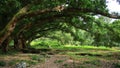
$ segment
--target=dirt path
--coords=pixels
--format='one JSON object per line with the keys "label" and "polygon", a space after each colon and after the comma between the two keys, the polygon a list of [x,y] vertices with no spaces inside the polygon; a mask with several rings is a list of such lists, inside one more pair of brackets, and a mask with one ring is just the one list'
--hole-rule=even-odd
{"label": "dirt path", "polygon": [[[61,56],[61,55],[52,55],[52,56],[50,56],[51,58],[48,58],[46,60],[45,63],[42,64],[38,64],[38,65],[32,66],[30,68],[61,68],[61,66],[63,66],[63,64],[65,64],[68,61],[69,58],[67,56],[64,56],[64,55]],[[63,68],[63,67],[62,68]]]}
{"label": "dirt path", "polygon": [[[38,65],[33,65],[29,67],[26,68],[67,68],[63,65],[69,63],[73,63],[73,59],[72,61],[67,55],[49,55],[48,57],[50,58],[45,58],[45,61],[41,63],[36,64]],[[3,67],[0,67],[1,68],[13,68],[14,66],[15,65],[9,66],[9,62],[16,62],[14,61],[19,59],[20,60],[31,60],[31,58],[32,57],[28,56],[32,54],[18,54],[20,55],[16,55],[8,56],[0,57],[1,62],[2,60],[6,62],[7,65]],[[66,67],[69,68],[75,68],[73,67]]]}
{"label": "dirt path", "polygon": [[[0,61],[4,61],[6,62],[6,66],[2,67],[0,67],[1,68],[14,68],[14,66],[18,60],[18,59],[21,60],[27,60],[26,62],[27,64],[28,63],[28,65],[27,68],[89,68],[87,67],[92,68],[116,68],[115,65],[119,67],[118,68],[120,67],[118,63],[120,63],[120,60],[119,59],[115,59],[116,57],[107,57],[107,60],[106,57],[94,57],[94,59],[87,55],[88,56],[83,56],[77,57],[80,59],[78,60],[72,59],[74,58],[68,55],[57,55],[59,54],[51,55],[47,55],[44,57],[45,56],[41,57],[40,56],[39,58],[39,54],[17,54],[19,55],[15,55],[9,56],[10,55],[6,56],[2,56],[0,57]],[[41,62],[40,60],[33,60],[32,57],[32,56],[38,58],[36,57],[37,55],[39,59],[40,58],[44,61]],[[36,61],[38,64],[34,65],[33,64],[29,64],[28,62],[27,61]],[[14,63],[15,63],[15,64],[13,64],[11,67],[10,63]],[[115,58],[113,59],[111,58]],[[44,60],[45,58],[45,62]],[[18,64],[19,62],[17,62]]]}
{"label": "dirt path", "polygon": [[[88,67],[91,68],[115,68],[112,64],[112,62],[106,61],[102,61],[101,59],[100,64],[103,64],[99,66],[99,63],[97,67],[97,61],[95,66],[93,63],[93,65],[88,63],[87,65],[87,63],[85,64],[80,63],[85,61],[85,58],[82,62],[82,58],[81,61],[77,61],[73,60],[69,57],[65,55],[51,55],[49,59],[48,57],[45,62],[41,64],[40,62],[39,64],[29,67],[32,68],[82,68],[81,66],[86,66],[84,67],[83,68],[88,68]],[[114,62],[114,61],[113,60],[113,62]],[[81,64],[82,64],[83,65],[81,65]]]}

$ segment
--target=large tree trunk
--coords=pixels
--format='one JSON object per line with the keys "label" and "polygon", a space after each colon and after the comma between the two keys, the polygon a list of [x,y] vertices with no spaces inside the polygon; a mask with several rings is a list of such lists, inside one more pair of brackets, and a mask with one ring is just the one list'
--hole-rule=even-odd
{"label": "large tree trunk", "polygon": [[28,5],[24,7],[17,13],[16,13],[10,21],[9,23],[8,21],[8,23],[2,31],[0,31],[0,45],[2,45],[2,44],[11,34],[14,30],[16,26],[16,25],[19,21],[20,19],[21,21],[22,17],[23,19],[26,13],[29,8],[29,5]]}
{"label": "large tree trunk", "polygon": [[2,50],[2,51],[6,53],[8,51],[10,40],[11,42],[11,38],[9,36],[2,44],[1,46]]}
{"label": "large tree trunk", "polygon": [[19,50],[18,43],[18,38],[16,36],[14,39],[14,49]]}
{"label": "large tree trunk", "polygon": [[37,11],[29,12],[27,14],[27,12],[31,5],[29,3],[28,5],[19,10],[19,12],[15,14],[11,20],[10,19],[10,23],[9,21],[8,23],[5,27],[0,33],[0,46],[2,44],[7,37],[11,35],[11,33],[15,30],[13,29],[17,26],[16,25],[19,21],[20,20],[26,17],[30,17],[35,16],[42,14],[49,13],[49,12],[53,12],[53,10],[56,10],[57,12],[57,9],[55,9],[56,7],[52,9],[51,8],[49,9],[45,9]]}
{"label": "large tree trunk", "polygon": [[23,36],[24,35],[20,35],[19,41],[19,45],[20,49],[22,49],[26,48],[26,41]]}
{"label": "large tree trunk", "polygon": [[22,36],[24,35],[19,35],[19,36],[14,38],[14,48],[17,50],[21,50],[26,48],[26,41],[24,37]]}

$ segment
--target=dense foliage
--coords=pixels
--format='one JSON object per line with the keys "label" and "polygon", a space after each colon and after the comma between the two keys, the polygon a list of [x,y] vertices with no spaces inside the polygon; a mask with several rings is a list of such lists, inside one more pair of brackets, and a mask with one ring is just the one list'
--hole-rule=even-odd
{"label": "dense foliage", "polygon": [[[80,44],[91,45],[89,44],[98,45],[109,45],[107,46],[115,45],[119,45],[119,27],[116,27],[116,25],[119,25],[119,20],[112,23],[108,23],[111,21],[107,21],[107,17],[105,20],[104,16],[101,20],[101,18],[97,19],[96,20],[95,15],[100,15],[118,19],[120,18],[117,13],[111,14],[108,11],[106,3],[107,3],[106,0],[4,0],[0,1],[0,16],[0,42],[1,48],[5,51],[7,51],[9,42],[12,40],[14,41],[14,48],[19,49],[23,49],[27,46],[25,45],[29,45],[32,40],[42,37],[48,37],[59,39],[60,39],[59,36],[48,36],[50,32],[51,33],[54,33],[54,31],[62,31],[64,36],[65,40],[72,39],[67,37],[68,36],[74,36],[73,40],[80,42]],[[66,36],[65,32],[69,34]],[[66,42],[68,41],[63,41]]]}

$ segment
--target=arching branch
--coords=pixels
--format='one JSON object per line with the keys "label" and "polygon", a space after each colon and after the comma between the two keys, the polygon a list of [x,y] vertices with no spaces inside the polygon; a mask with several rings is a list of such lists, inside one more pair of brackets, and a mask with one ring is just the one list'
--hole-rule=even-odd
{"label": "arching branch", "polygon": [[[79,13],[81,12],[88,13],[98,14],[112,18],[120,19],[120,16],[110,14],[107,12],[96,10],[85,8],[71,8],[73,7],[69,8],[66,8],[66,6],[62,6],[59,7],[57,6],[51,9],[52,8],[48,8],[41,10],[39,10],[30,12],[26,11],[29,9],[29,5],[24,7],[15,15],[14,15],[10,22],[6,25],[6,26],[0,33],[0,46],[4,40],[9,36],[10,36],[16,26],[17,23],[18,25],[18,22],[24,18],[28,18],[40,15],[43,14],[50,13],[54,12],[53,13],[56,11],[62,13],[73,13],[70,15],[75,14],[78,12]],[[62,9],[60,8],[62,7]],[[79,14],[77,15],[79,16]],[[56,9],[57,8],[59,9]]]}

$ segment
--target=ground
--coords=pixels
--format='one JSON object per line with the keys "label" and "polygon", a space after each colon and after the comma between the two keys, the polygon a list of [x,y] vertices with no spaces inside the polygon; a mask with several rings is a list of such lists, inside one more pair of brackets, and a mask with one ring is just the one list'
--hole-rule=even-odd
{"label": "ground", "polygon": [[[20,63],[21,62],[26,62],[27,64],[27,68],[120,68],[120,52],[118,48],[118,50],[114,49],[103,49],[91,48],[93,49],[89,48],[72,48],[74,49],[69,48],[65,48],[65,49],[58,50],[58,49],[46,52],[39,53],[39,54],[23,53],[19,53],[11,55],[1,55],[0,58],[0,68],[14,68],[15,65]],[[1,62],[2,61],[4,62]]]}

